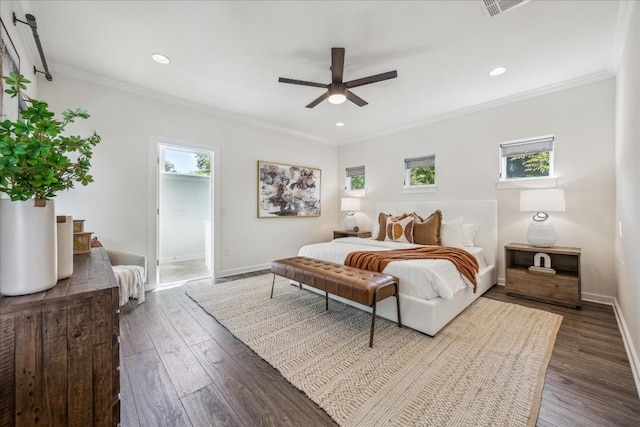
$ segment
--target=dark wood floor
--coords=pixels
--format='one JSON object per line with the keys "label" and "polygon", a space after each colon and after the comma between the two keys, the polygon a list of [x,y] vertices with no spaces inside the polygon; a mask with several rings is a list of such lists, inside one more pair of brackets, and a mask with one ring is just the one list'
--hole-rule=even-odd
{"label": "dark wood floor", "polygon": [[[235,338],[184,294],[187,289],[207,282],[199,281],[175,288],[147,294],[147,301],[137,307],[131,303],[123,308],[121,319],[121,398],[123,426],[314,426],[335,425],[328,415],[286,381],[271,367]],[[612,308],[586,302],[580,311],[511,297],[505,295],[503,287],[495,286],[484,296],[554,312],[564,316],[547,373],[537,426],[640,426],[640,402]]]}

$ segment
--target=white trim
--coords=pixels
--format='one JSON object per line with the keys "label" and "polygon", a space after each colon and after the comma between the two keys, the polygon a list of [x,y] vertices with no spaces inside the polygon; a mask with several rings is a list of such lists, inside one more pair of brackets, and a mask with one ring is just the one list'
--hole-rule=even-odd
{"label": "white trim", "polygon": [[402,193],[405,194],[431,193],[435,193],[437,190],[436,184],[431,184],[433,185],[416,186],[406,187],[408,186],[403,186]]}
{"label": "white trim", "polygon": [[216,278],[221,278],[239,274],[241,274],[258,271],[267,269],[268,271],[271,267],[271,263],[262,264],[251,266],[249,266],[233,269],[221,271],[217,274],[216,273]]}
{"label": "white trim", "polygon": [[375,132],[349,140],[341,141],[333,141],[320,137],[262,121],[218,110],[211,107],[181,98],[168,95],[69,67],[55,63],[50,63],[52,72],[60,73],[72,77],[135,94],[179,106],[190,108],[210,114],[278,132],[303,138],[307,140],[338,146],[359,142],[386,135],[393,134],[406,130],[467,115],[473,113],[530,99],[540,96],[609,79],[615,76],[609,72],[604,71],[556,84],[464,108],[432,116],[422,120],[401,126],[389,128],[379,132]]}
{"label": "white trim", "polygon": [[199,254],[194,254],[177,257],[165,258],[159,260],[159,264],[161,265],[165,265],[170,264],[175,262],[179,262],[197,260],[205,260],[205,256],[204,252]]}
{"label": "white trim", "polygon": [[52,72],[64,74],[68,76],[124,91],[174,105],[189,108],[216,116],[236,121],[258,127],[282,133],[291,135],[313,141],[333,145],[338,145],[337,143],[320,137],[273,124],[232,113],[223,111],[192,101],[158,92],[91,73],[79,70],[52,62],[51,66]]}
{"label": "white trim", "polygon": [[348,190],[343,191],[345,196],[358,197],[364,197],[366,194],[366,188],[362,189]]}
{"label": "white trim", "polygon": [[148,280],[151,288],[157,285],[157,268],[155,260],[159,260],[158,228],[157,214],[159,195],[159,182],[158,145],[194,148],[212,153],[213,161],[212,166],[212,177],[207,177],[212,180],[211,212],[212,216],[212,232],[213,236],[212,243],[213,273],[214,277],[220,266],[220,256],[218,248],[220,247],[220,204],[218,199],[220,192],[220,148],[212,144],[208,145],[202,142],[188,141],[176,138],[149,134],[149,165],[148,184],[149,188],[148,209],[149,214],[148,229],[148,253],[152,255],[153,262],[149,263]]}
{"label": "white trim", "polygon": [[539,188],[552,188],[557,187],[557,178],[531,178],[529,179],[512,179],[507,181],[505,180],[498,180],[496,183],[496,189],[500,190],[507,189]]}
{"label": "white trim", "polygon": [[617,75],[618,70],[622,61],[623,53],[635,3],[635,1],[618,1],[618,10],[614,32],[613,39],[611,46],[609,59],[607,65],[607,70],[613,75]]}
{"label": "white trim", "polygon": [[630,333],[628,329],[618,302],[615,297],[613,307],[627,355],[628,357],[638,396],[640,397],[640,361],[633,345],[633,341]]}
{"label": "white trim", "polygon": [[369,134],[349,140],[336,142],[336,145],[346,145],[400,132],[411,129],[467,115],[481,111],[495,108],[553,93],[576,87],[582,86],[610,79],[614,77],[610,72],[603,71],[575,79],[532,90],[518,94],[502,98],[472,106],[432,116],[422,120],[405,125],[387,129]]}
{"label": "white trim", "polygon": [[[629,362],[638,396],[640,397],[640,361],[633,345],[633,341],[630,333],[628,329],[618,302],[617,298],[604,296],[595,294],[582,293],[582,300],[597,303],[608,305],[612,306]],[[498,279],[498,286],[504,286],[504,279]]]}
{"label": "white trim", "polygon": [[614,305],[614,299],[615,298],[596,294],[587,293],[583,292],[581,295],[581,300],[585,301],[612,306]]}
{"label": "white trim", "polygon": [[[582,293],[582,300],[612,306],[629,362],[638,395],[640,398],[640,361],[633,345],[633,341],[630,333],[628,329],[618,302],[617,298],[587,293]],[[504,286],[504,279],[498,279],[498,285]]]}

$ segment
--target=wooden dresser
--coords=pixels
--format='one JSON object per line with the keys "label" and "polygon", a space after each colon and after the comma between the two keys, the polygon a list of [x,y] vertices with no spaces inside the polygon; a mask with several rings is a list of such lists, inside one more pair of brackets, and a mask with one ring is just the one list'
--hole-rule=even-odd
{"label": "wooden dresser", "polygon": [[42,425],[63,426],[117,426],[120,421],[119,380],[119,290],[105,248],[93,248],[90,253],[74,255],[74,276],[58,282],[56,286],[45,292],[17,297],[0,297],[0,426]]}

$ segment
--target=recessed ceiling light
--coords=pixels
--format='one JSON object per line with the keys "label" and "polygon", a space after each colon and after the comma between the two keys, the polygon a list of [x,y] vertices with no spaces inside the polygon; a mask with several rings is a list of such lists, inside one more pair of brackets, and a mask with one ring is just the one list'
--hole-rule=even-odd
{"label": "recessed ceiling light", "polygon": [[153,53],[151,56],[154,61],[161,64],[168,64],[171,62],[170,58],[165,55],[158,53]]}
{"label": "recessed ceiling light", "polygon": [[490,76],[498,76],[502,74],[506,71],[506,68],[501,66],[499,67],[497,67],[491,70],[489,73]]}
{"label": "recessed ceiling light", "polygon": [[342,127],[346,124],[342,122],[341,122],[337,122],[335,125],[338,127]]}

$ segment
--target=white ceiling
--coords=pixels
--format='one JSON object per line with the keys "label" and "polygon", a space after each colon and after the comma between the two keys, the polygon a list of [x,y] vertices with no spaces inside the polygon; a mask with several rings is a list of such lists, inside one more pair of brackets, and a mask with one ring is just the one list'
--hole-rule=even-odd
{"label": "white ceiling", "polygon": [[[318,140],[339,144],[366,138],[480,106],[571,82],[602,78],[611,69],[620,2],[616,1],[532,1],[491,18],[480,0],[459,1],[98,1],[19,1],[23,13],[34,13],[46,56],[54,75],[58,72],[111,80],[188,101],[204,108],[286,130]],[[278,76],[329,84],[330,47],[346,47],[344,81],[397,69],[398,78],[352,89],[370,104],[361,108],[350,102],[338,106],[325,102],[310,110],[304,106],[322,94],[323,89],[278,83]],[[156,51],[170,56],[172,63],[163,67],[149,58]],[[507,73],[499,77],[488,77],[488,71],[498,65],[507,66]],[[26,38],[31,39],[28,27],[22,26]],[[341,128],[334,126],[338,120],[347,124]]]}

